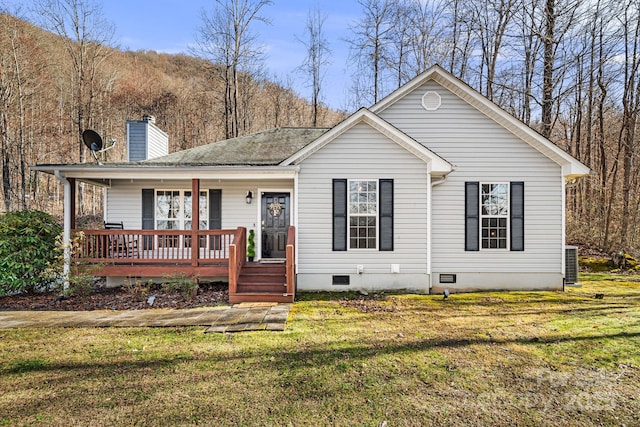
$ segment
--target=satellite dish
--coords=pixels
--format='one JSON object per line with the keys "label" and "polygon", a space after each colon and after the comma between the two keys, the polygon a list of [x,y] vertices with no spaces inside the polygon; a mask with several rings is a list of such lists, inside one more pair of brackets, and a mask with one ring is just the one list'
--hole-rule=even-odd
{"label": "satellite dish", "polygon": [[101,150],[103,146],[103,141],[100,135],[96,131],[89,129],[85,129],[82,134],[82,138],[85,144],[92,152],[96,152]]}
{"label": "satellite dish", "polygon": [[100,163],[98,159],[97,153],[101,153],[106,151],[112,148],[115,144],[116,140],[112,138],[108,139],[108,145],[104,147],[102,138],[96,131],[89,129],[85,129],[82,134],[82,138],[84,143],[90,150],[95,160]]}

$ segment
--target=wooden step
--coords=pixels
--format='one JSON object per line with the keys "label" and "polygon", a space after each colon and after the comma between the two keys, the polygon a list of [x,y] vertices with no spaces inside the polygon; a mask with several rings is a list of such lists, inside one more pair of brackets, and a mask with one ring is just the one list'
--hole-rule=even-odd
{"label": "wooden step", "polygon": [[270,274],[283,272],[281,273],[284,274],[286,270],[285,264],[267,264],[251,263],[247,263],[242,267],[242,272],[253,273],[268,273]]}
{"label": "wooden step", "polygon": [[281,293],[286,292],[286,284],[281,282],[255,282],[249,283],[239,282],[237,286],[237,292],[241,293],[244,292],[253,293],[251,292],[266,293]]}
{"label": "wooden step", "polygon": [[243,266],[238,279],[236,293],[229,295],[229,303],[252,302],[293,302],[294,295],[286,295],[286,268],[284,264],[280,263],[270,263],[266,264],[258,263],[248,263]]}
{"label": "wooden step", "polygon": [[294,295],[287,295],[283,293],[278,294],[272,293],[242,292],[244,293],[237,293],[229,295],[229,302],[233,304],[245,302],[269,302],[288,303],[292,303],[294,299]]}
{"label": "wooden step", "polygon": [[267,273],[269,274],[261,273],[246,273],[242,271],[238,279],[238,283],[281,283],[286,283],[286,275],[277,273]]}

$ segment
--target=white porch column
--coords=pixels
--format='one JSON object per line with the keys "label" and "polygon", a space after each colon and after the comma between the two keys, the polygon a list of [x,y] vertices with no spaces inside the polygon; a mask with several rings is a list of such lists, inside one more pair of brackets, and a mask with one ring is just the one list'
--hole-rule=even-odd
{"label": "white porch column", "polygon": [[55,174],[56,178],[63,184],[64,190],[63,217],[63,236],[64,258],[63,272],[64,278],[64,289],[69,288],[69,277],[71,257],[71,237],[70,239],[71,232],[72,210],[72,194],[71,183],[56,169]]}

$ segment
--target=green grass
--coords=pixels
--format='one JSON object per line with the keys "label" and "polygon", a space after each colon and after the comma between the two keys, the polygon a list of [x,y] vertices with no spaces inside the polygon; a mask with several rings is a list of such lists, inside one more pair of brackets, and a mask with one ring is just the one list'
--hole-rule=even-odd
{"label": "green grass", "polygon": [[[582,275],[583,287],[560,292],[530,292],[455,294],[446,300],[436,295],[387,295],[368,298],[322,294],[304,295],[294,304],[286,331],[204,335],[202,328],[130,329],[0,329],[0,425],[206,425],[343,426],[490,425],[637,425],[640,405],[640,283],[632,276]],[[597,292],[605,295],[602,299],[593,298]]]}

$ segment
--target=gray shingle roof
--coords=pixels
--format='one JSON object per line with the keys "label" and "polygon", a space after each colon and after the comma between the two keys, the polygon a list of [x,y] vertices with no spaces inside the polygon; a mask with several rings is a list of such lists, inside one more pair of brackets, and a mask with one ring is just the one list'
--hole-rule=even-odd
{"label": "gray shingle roof", "polygon": [[329,130],[325,128],[277,128],[249,135],[225,140],[173,153],[160,157],[140,162],[142,164],[203,165],[229,166],[234,165],[277,165],[316,139]]}

